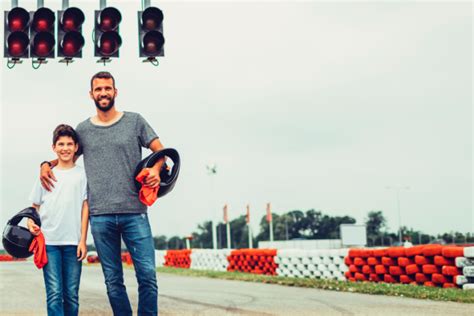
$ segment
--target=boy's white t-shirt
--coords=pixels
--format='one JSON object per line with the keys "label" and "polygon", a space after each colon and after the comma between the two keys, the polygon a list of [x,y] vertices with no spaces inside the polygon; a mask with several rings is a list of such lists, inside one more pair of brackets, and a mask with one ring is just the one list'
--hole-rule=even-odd
{"label": "boy's white t-shirt", "polygon": [[54,169],[54,174],[57,180],[51,193],[42,187],[39,178],[36,182],[30,195],[30,201],[35,204],[40,205],[39,213],[41,221],[41,228],[47,245],[78,245],[81,235],[81,216],[83,201],[87,199],[87,184],[86,175],[83,167],[77,165],[69,169]]}

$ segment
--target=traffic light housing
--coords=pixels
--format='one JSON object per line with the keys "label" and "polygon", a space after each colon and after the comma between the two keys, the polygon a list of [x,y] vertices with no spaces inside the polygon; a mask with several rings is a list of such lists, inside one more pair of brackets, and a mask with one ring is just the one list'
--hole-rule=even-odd
{"label": "traffic light housing", "polygon": [[54,31],[55,15],[53,11],[48,8],[43,7],[34,12],[31,12],[32,18],[30,29],[30,33],[31,41],[30,43],[31,49],[30,48],[31,57],[40,59],[51,58],[55,58],[55,36]]}
{"label": "traffic light housing", "polygon": [[84,23],[85,19],[84,13],[79,8],[72,7],[62,11],[58,11],[58,23],[57,32],[58,36],[57,51],[58,57],[64,57],[68,59],[77,58],[82,58],[82,49],[85,43],[82,33],[82,24]]}
{"label": "traffic light housing", "polygon": [[163,13],[159,8],[153,7],[148,7],[147,9],[138,12],[139,43],[139,56],[142,57],[153,58],[159,56],[164,56],[164,50],[163,46],[165,42],[163,34]]}
{"label": "traffic light housing", "polygon": [[108,7],[102,10],[95,11],[95,18],[94,45],[95,57],[100,57],[103,59],[107,59],[111,57],[119,57],[119,49],[122,43],[122,40],[119,34],[119,25],[121,21],[121,15],[120,11],[112,7]]}
{"label": "traffic light housing", "polygon": [[15,7],[10,11],[4,11],[4,57],[17,59],[22,58],[29,58],[29,32],[30,16],[29,12],[24,9],[19,7]]}

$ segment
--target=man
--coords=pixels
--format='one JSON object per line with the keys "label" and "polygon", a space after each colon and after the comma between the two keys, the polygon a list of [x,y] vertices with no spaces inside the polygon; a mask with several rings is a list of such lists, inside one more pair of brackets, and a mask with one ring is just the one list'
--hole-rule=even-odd
{"label": "man", "polygon": [[[135,168],[141,159],[141,147],[146,147],[155,152],[164,148],[150,125],[137,113],[116,111],[115,100],[117,93],[114,79],[109,72],[99,72],[92,77],[90,96],[95,102],[97,115],[82,122],[76,128],[83,156],[88,185],[88,195],[91,230],[104,273],[108,296],[114,315],[132,315],[132,309],[124,284],[121,257],[121,239],[122,237],[132,258],[139,287],[138,315],[158,315],[158,292],[155,269],[154,244],[147,213],[147,207],[139,201],[133,178]],[[54,190],[55,177],[51,168],[55,166],[57,161],[41,163],[41,172],[40,179],[44,188],[48,190]],[[150,174],[146,179],[144,184],[153,188],[159,186],[160,181],[159,172],[164,162],[163,158],[150,169]]]}

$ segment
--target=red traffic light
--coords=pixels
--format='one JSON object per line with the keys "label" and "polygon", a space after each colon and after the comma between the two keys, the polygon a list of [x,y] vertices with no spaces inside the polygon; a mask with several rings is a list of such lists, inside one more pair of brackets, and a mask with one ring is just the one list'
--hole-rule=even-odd
{"label": "red traffic light", "polygon": [[9,30],[13,32],[18,31],[22,31],[26,29],[28,25],[30,18],[29,13],[24,9],[19,7],[15,7],[10,11],[9,12],[7,17]]}
{"label": "red traffic light", "polygon": [[112,7],[108,7],[101,11],[98,23],[100,30],[104,32],[116,30],[121,21],[121,15],[120,11]]}
{"label": "red traffic light", "polygon": [[23,55],[27,49],[28,48],[29,40],[28,36],[23,32],[17,31],[18,32],[14,32],[8,37],[7,44],[8,54],[13,57],[19,57],[23,56]]}
{"label": "red traffic light", "polygon": [[148,31],[154,30],[160,27],[162,23],[163,19],[163,14],[161,10],[155,7],[148,7],[142,14],[142,28],[145,30],[150,30]]}
{"label": "red traffic light", "polygon": [[118,33],[111,31],[107,32],[105,32],[100,38],[99,45],[98,50],[99,48],[99,53],[104,56],[110,56],[116,53],[121,45],[122,43],[121,37]]}
{"label": "red traffic light", "polygon": [[55,16],[53,11],[47,8],[42,8],[38,9],[34,14],[32,23],[32,27],[34,31],[39,32],[43,32],[50,31],[54,29]]}
{"label": "red traffic light", "polygon": [[77,31],[80,26],[84,23],[85,18],[84,14],[80,9],[73,7],[65,10],[62,17],[61,25],[63,30],[67,32],[73,31]]}
{"label": "red traffic light", "polygon": [[55,40],[53,35],[51,33],[45,32],[39,32],[34,38],[33,43],[32,50],[35,55],[39,57],[46,57],[51,53],[53,49],[55,44]]}
{"label": "red traffic light", "polygon": [[157,56],[160,52],[163,46],[165,41],[162,33],[157,31],[151,31],[147,33],[146,33],[144,37],[143,38],[143,45],[144,53],[148,56]]}
{"label": "red traffic light", "polygon": [[78,53],[79,53],[82,48],[84,45],[84,38],[79,32],[73,31],[69,32],[65,35],[61,44],[62,48],[62,53],[67,57],[73,57]]}

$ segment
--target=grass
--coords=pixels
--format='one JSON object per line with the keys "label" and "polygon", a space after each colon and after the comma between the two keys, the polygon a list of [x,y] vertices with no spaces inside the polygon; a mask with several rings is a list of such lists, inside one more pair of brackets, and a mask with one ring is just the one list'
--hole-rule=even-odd
{"label": "grass", "polygon": [[319,279],[306,279],[285,277],[273,276],[259,275],[237,272],[222,272],[202,270],[197,270],[168,267],[159,267],[156,272],[185,276],[203,277],[230,280],[234,280],[250,282],[256,282],[289,286],[348,292],[360,293],[376,295],[382,295],[434,300],[439,301],[448,301],[466,303],[474,303],[474,291],[466,291],[459,289],[454,289],[450,288],[446,289],[412,285],[363,282],[353,282]]}

